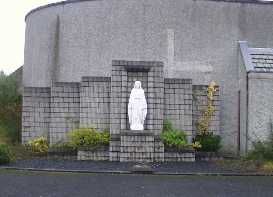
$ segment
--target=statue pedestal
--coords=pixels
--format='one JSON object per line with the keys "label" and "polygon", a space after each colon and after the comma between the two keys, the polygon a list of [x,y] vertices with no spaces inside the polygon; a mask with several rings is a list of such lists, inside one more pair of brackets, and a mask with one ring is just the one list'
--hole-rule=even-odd
{"label": "statue pedestal", "polygon": [[132,161],[137,162],[153,162],[154,160],[154,156],[155,140],[153,132],[144,130],[142,131],[138,131],[124,130],[126,131],[122,131],[120,137],[121,137],[120,142],[121,143],[120,150],[120,161],[123,162],[128,162]]}

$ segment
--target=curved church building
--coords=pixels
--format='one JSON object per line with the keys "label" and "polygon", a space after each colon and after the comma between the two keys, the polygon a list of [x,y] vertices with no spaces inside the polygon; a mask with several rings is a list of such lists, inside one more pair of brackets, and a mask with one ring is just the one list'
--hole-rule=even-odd
{"label": "curved church building", "polygon": [[35,9],[26,16],[25,60],[23,70],[23,106],[22,139],[24,143],[35,136],[47,135],[51,144],[64,140],[68,131],[75,127],[94,126],[100,130],[109,129],[111,134],[110,151],[110,160],[126,160],[121,146],[132,136],[129,129],[127,110],[129,94],[136,80],[141,81],[147,101],[148,110],[143,133],[151,138],[153,150],[153,160],[160,160],[163,147],[159,137],[164,119],[170,119],[176,128],[186,130],[189,141],[196,134],[196,123],[206,103],[207,85],[214,80],[218,86],[214,99],[215,111],[209,130],[222,136],[223,151],[235,153],[245,153],[251,146],[251,141],[258,139],[266,139],[271,130],[273,99],[273,50],[269,47],[273,47],[273,4],[255,0],[152,0],[74,0],[52,4]]}

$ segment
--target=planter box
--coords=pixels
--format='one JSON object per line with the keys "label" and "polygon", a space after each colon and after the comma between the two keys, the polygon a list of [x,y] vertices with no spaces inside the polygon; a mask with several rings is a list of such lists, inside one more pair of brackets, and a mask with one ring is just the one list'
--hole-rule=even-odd
{"label": "planter box", "polygon": [[196,154],[196,160],[203,161],[207,161],[222,160],[223,158],[223,156],[216,152],[205,152],[197,151]]}
{"label": "planter box", "polygon": [[103,146],[101,147],[82,147],[78,149],[77,154],[77,160],[84,160],[101,161],[108,161],[109,159],[109,147],[107,146]]}
{"label": "planter box", "polygon": [[164,154],[164,161],[171,162],[195,162],[195,151],[191,149],[180,150],[174,149],[166,148]]}
{"label": "planter box", "polygon": [[61,159],[76,160],[77,158],[77,150],[69,148],[52,148],[54,149],[50,149],[47,156],[50,159]]}

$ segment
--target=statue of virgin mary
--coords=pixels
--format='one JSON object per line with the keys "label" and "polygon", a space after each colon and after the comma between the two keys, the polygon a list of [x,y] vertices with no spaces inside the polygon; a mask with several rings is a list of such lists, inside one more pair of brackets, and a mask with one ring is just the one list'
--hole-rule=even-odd
{"label": "statue of virgin mary", "polygon": [[144,130],[144,123],[147,113],[147,103],[145,97],[144,91],[141,86],[141,82],[139,81],[135,81],[134,87],[131,91],[128,107],[128,112],[130,127],[131,130]]}

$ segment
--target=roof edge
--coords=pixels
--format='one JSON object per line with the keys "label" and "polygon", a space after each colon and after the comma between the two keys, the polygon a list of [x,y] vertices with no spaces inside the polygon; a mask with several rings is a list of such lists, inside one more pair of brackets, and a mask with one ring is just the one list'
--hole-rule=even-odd
{"label": "roof edge", "polygon": [[[54,3],[52,3],[35,8],[31,10],[27,13],[25,17],[25,21],[27,20],[28,16],[37,11],[47,8],[51,7],[64,5],[69,4],[82,2],[89,1],[103,1],[101,0],[65,0],[67,1],[62,1]],[[208,1],[221,2],[238,3],[258,4],[272,4],[273,6],[273,1],[255,0],[198,0],[201,1]]]}
{"label": "roof edge", "polygon": [[25,22],[29,16],[30,15],[35,12],[46,8],[58,6],[62,6],[68,4],[83,2],[88,1],[102,1],[100,0],[65,0],[67,1],[62,1],[54,3],[47,4],[42,6],[40,6],[29,11],[25,16]]}
{"label": "roof edge", "polygon": [[240,49],[241,54],[243,59],[244,65],[246,69],[247,73],[248,72],[252,70],[254,70],[254,68],[252,64],[251,59],[249,52],[248,44],[247,41],[238,41],[238,42]]}

